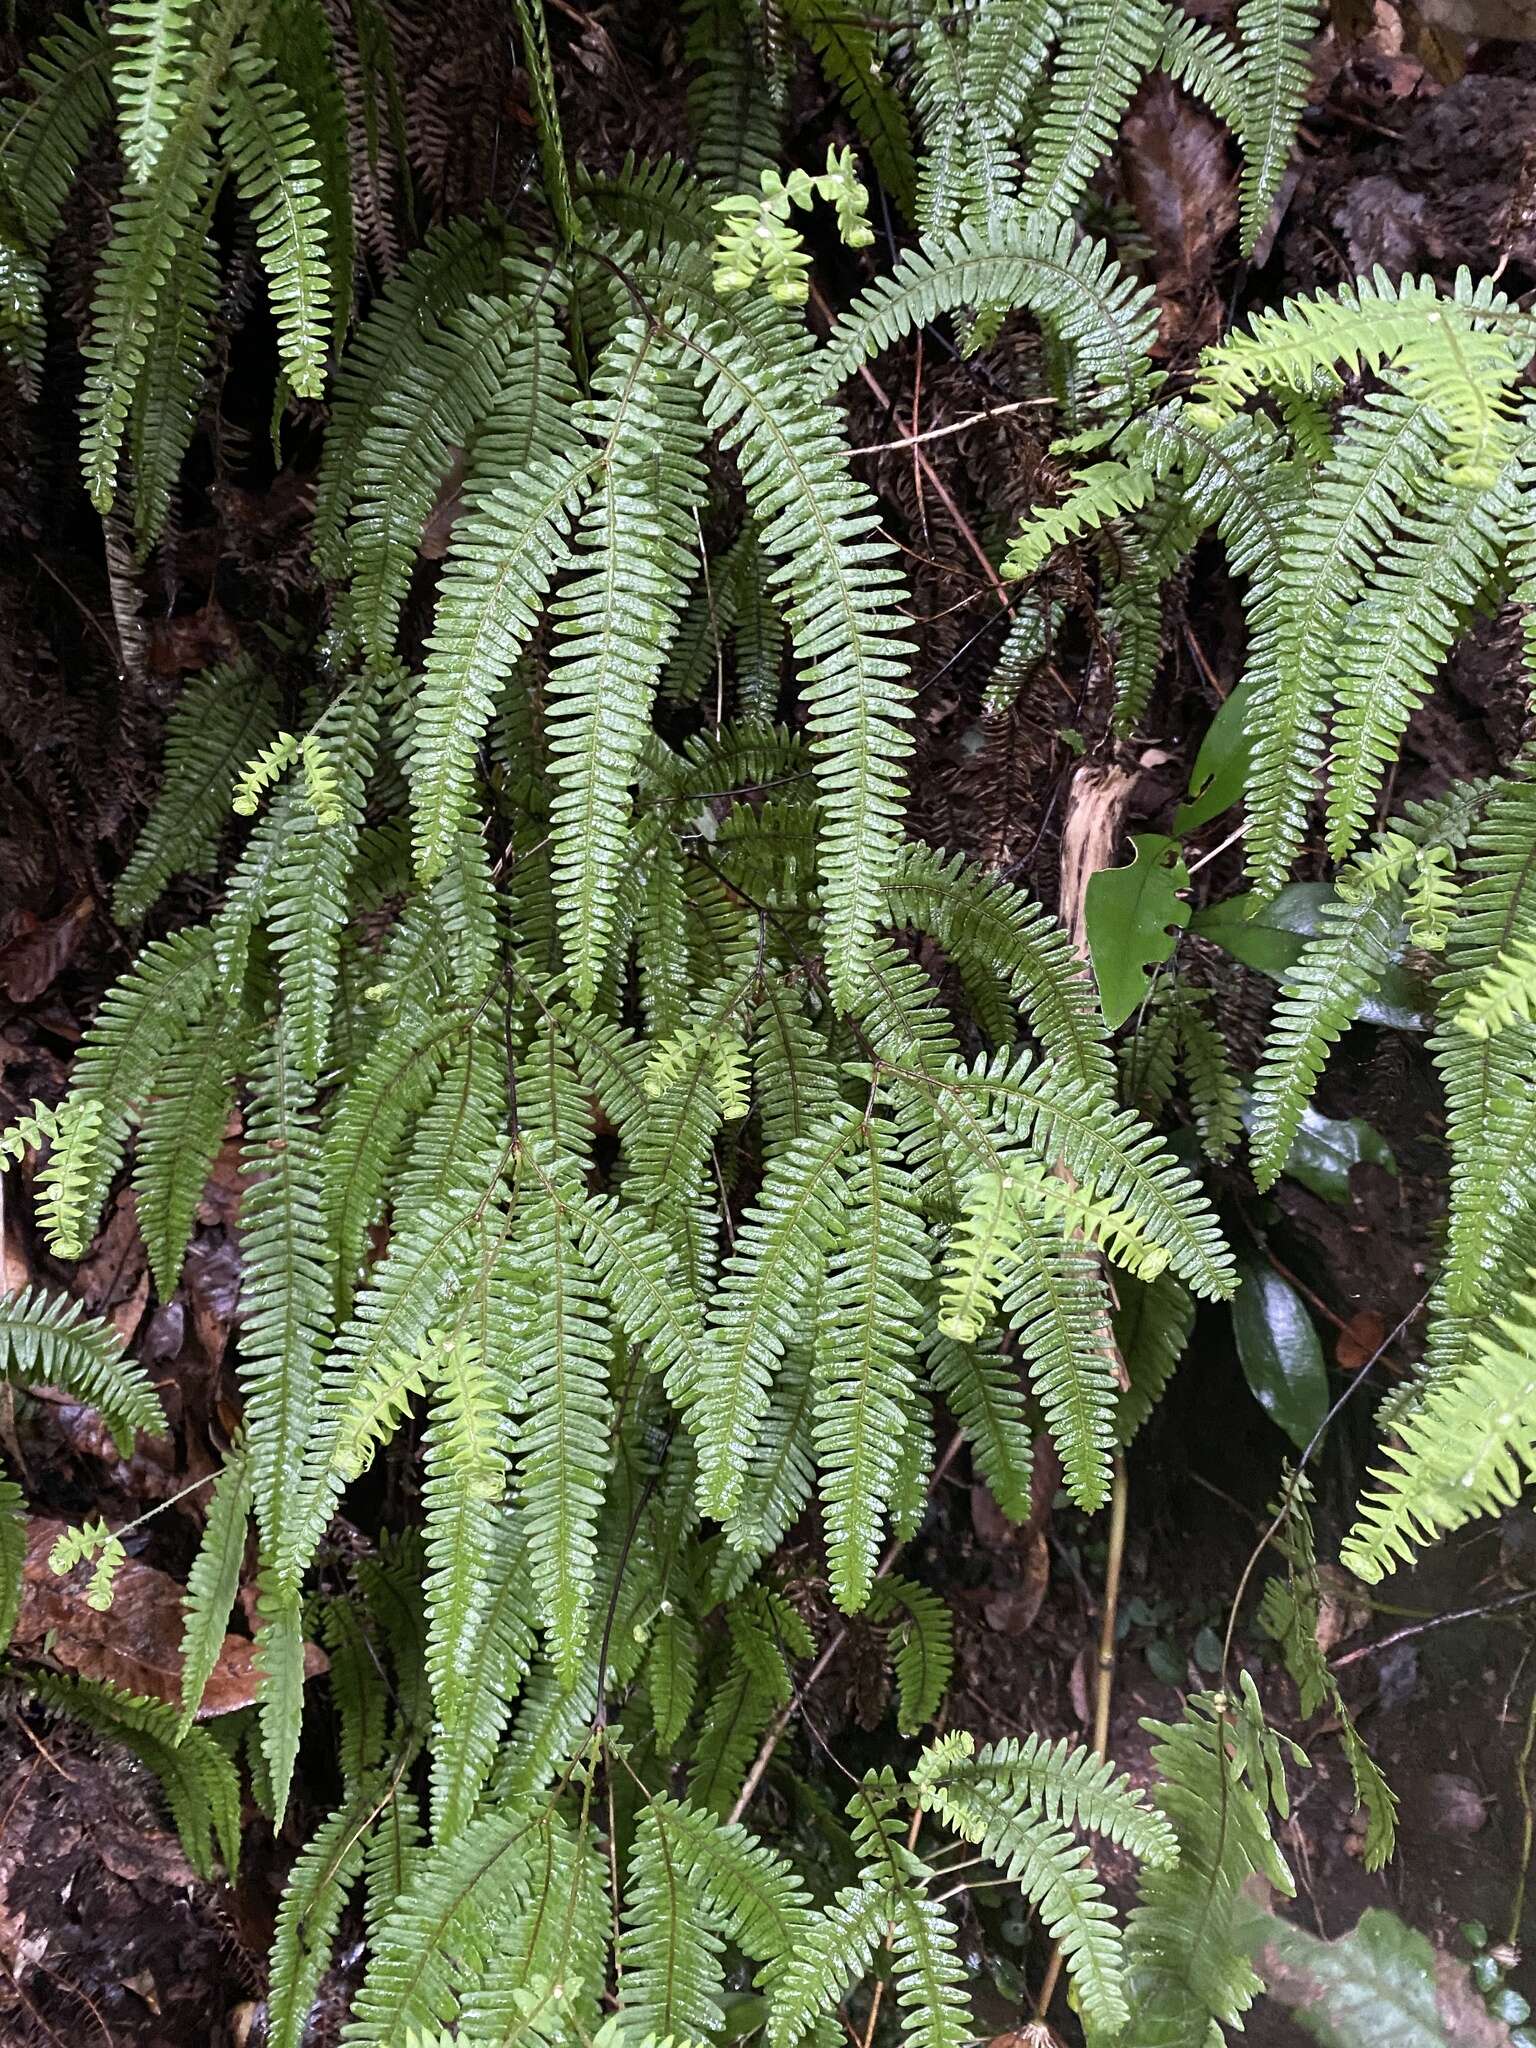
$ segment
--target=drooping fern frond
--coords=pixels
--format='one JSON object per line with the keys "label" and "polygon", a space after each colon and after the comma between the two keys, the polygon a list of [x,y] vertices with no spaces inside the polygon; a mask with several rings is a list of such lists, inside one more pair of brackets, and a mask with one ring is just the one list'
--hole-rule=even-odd
{"label": "drooping fern frond", "polygon": [[1319,10],[1314,0],[1242,0],[1235,20],[1242,63],[1240,116],[1236,125],[1243,156],[1241,187],[1241,232],[1244,252],[1251,252],[1262,234],[1286,169],[1309,88],[1309,48],[1319,28]]}
{"label": "drooping fern frond", "polygon": [[243,196],[251,209],[276,321],[280,361],[294,392],[301,397],[321,397],[331,324],[330,303],[334,290],[328,264],[327,211],[321,194],[320,165],[307,117],[296,97],[249,45],[235,53],[225,82],[224,148]]}
{"label": "drooping fern frond", "polygon": [[58,16],[52,33],[40,39],[19,77],[27,96],[3,106],[4,148],[0,153],[0,181],[33,255],[44,257],[57,235],[70,186],[93,131],[106,121],[110,108],[107,83],[110,57],[109,38],[95,6],[87,6],[80,21]]}
{"label": "drooping fern frond", "polygon": [[159,1295],[167,1301],[175,1292],[199,1203],[224,1135],[234,1098],[234,1076],[240,1071],[248,1041],[245,1033],[218,1010],[199,1022],[165,1062],[156,1089],[145,1106],[135,1154],[134,1179],[138,1223]]}
{"label": "drooping fern frond", "polygon": [[232,1451],[216,1479],[209,1500],[203,1538],[188,1575],[181,1651],[182,1701],[178,1740],[191,1728],[197,1716],[207,1684],[224,1646],[229,1617],[238,1593],[251,1507],[251,1489],[246,1457],[238,1447]]}
{"label": "drooping fern frond", "polygon": [[155,170],[173,124],[193,53],[193,24],[198,11],[194,0],[118,0],[111,13],[110,26],[114,49],[113,90],[118,103],[124,155],[134,182],[145,183]]}
{"label": "drooping fern frond", "polygon": [[124,1355],[124,1340],[113,1327],[88,1316],[80,1303],[65,1296],[49,1296],[31,1287],[0,1298],[0,1350],[6,1376],[13,1384],[54,1386],[100,1412],[122,1457],[131,1456],[136,1432],[159,1433],[165,1420],[158,1395],[138,1363]]}
{"label": "drooping fern frond", "polygon": [[913,217],[916,180],[909,125],[904,104],[884,74],[880,34],[872,22],[860,18],[835,0],[783,0],[784,12],[800,35],[811,45],[827,75],[838,88],[889,196],[909,219]]}
{"label": "drooping fern frond", "polygon": [[1142,79],[1155,65],[1163,42],[1164,10],[1152,0],[1089,0],[1068,10],[1061,43],[1053,66],[1048,100],[1032,141],[1021,194],[1021,209],[1028,218],[1055,222],[1074,213],[1096,168],[1110,152],[1118,126]]}
{"label": "drooping fern frond", "polygon": [[1516,1294],[1514,1318],[1496,1317],[1497,1338],[1478,1336],[1476,1361],[1432,1388],[1401,1424],[1400,1441],[1387,1446],[1388,1463],[1377,1469],[1341,1556],[1346,1567],[1372,1584],[1427,1543],[1477,1517],[1515,1504],[1536,1468],[1536,1299]]}

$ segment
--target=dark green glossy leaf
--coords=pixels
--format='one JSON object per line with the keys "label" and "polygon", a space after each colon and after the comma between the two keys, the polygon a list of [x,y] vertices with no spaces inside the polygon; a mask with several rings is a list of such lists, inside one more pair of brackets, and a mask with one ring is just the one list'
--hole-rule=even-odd
{"label": "dark green glossy leaf", "polygon": [[[1325,1199],[1343,1204],[1349,1197],[1349,1171],[1356,1163],[1369,1162],[1397,1172],[1395,1155],[1377,1130],[1364,1119],[1332,1119],[1310,1107],[1305,1111],[1283,1173]],[[1251,1128],[1252,1099],[1245,1090],[1241,1111],[1245,1128]]]}
{"label": "dark green glossy leaf", "polygon": [[1428,1939],[1386,1910],[1367,1910],[1353,1931],[1330,1943],[1268,1915],[1257,1919],[1251,1937],[1256,1966],[1266,1982],[1270,1997],[1290,2008],[1297,2023],[1323,2048],[1449,2048],[1498,2038],[1482,2031],[1488,2020],[1464,1971],[1438,1967],[1436,1953]]}
{"label": "dark green glossy leaf", "polygon": [[[1304,942],[1321,930],[1320,910],[1336,897],[1329,884],[1304,882],[1289,885],[1267,903],[1249,892],[1204,907],[1191,919],[1190,930],[1216,945],[1243,964],[1280,980],[1299,958]],[[1433,998],[1428,982],[1403,965],[1389,968],[1377,990],[1360,1006],[1359,1021],[1401,1030],[1426,1031],[1432,1022]]]}
{"label": "dark green glossy leaf", "polygon": [[1106,1021],[1113,1030],[1141,1005],[1148,992],[1146,969],[1166,962],[1191,914],[1179,892],[1188,888],[1189,877],[1178,842],[1163,835],[1134,835],[1134,859],[1128,866],[1098,871],[1089,881],[1085,901],[1087,936]]}
{"label": "dark green glossy leaf", "polygon": [[1221,814],[1241,797],[1246,783],[1252,746],[1245,728],[1245,711],[1252,692],[1252,681],[1248,678],[1229,694],[1207,729],[1190,775],[1188,797],[1175,814],[1174,833],[1181,838]]}
{"label": "dark green glossy leaf", "polygon": [[1234,1335],[1245,1378],[1261,1406],[1300,1449],[1311,1441],[1328,1410],[1328,1379],[1320,1341],[1299,1293],[1265,1261],[1253,1255],[1238,1254],[1241,1283],[1232,1305]]}

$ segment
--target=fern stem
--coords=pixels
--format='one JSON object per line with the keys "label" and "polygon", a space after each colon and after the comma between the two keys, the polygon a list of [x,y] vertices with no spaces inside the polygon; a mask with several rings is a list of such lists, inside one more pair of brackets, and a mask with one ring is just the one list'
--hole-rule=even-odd
{"label": "fern stem", "polygon": [[[1128,1507],[1128,1468],[1123,1450],[1113,1458],[1109,1532],[1105,1583],[1096,1658],[1092,1751],[1107,1760],[1116,1659],[1115,1650],[1119,1592],[1124,1560]],[[1034,2010],[1035,2021],[1043,2023],[1058,1984],[1064,1962],[1060,1944],[1054,1945]]]}

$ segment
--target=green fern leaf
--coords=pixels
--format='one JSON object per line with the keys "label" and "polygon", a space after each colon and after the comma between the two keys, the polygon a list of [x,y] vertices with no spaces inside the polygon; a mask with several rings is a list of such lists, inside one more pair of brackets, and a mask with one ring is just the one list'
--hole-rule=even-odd
{"label": "green fern leaf", "polygon": [[113,87],[118,103],[124,153],[132,178],[142,185],[154,172],[173,125],[192,59],[194,0],[118,0],[109,18],[114,49]]}
{"label": "green fern leaf", "polygon": [[362,1871],[365,1845],[370,1831],[369,1804],[354,1799],[333,1812],[313,1834],[292,1867],[281,1899],[269,1962],[267,2025],[272,2048],[302,2048],[312,2007],[326,1969],[347,1897]]}
{"label": "green fern leaf", "polygon": [[175,1292],[199,1204],[225,1132],[233,1102],[233,1078],[241,1064],[248,1038],[217,1012],[200,1022],[164,1064],[154,1094],[145,1105],[133,1168],[138,1222],[159,1297],[168,1302]]}
{"label": "green fern leaf", "polygon": [[1242,0],[1235,22],[1242,61],[1241,110],[1235,125],[1244,155],[1241,188],[1241,232],[1244,254],[1252,252],[1266,225],[1289,160],[1310,85],[1309,50],[1319,27],[1319,9],[1312,0]]}
{"label": "green fern leaf", "polygon": [[181,1650],[182,1672],[182,1706],[177,1739],[184,1737],[196,1718],[209,1679],[223,1648],[230,1614],[239,1588],[252,1496],[246,1460],[242,1450],[232,1449],[215,1481],[209,1502],[203,1537],[188,1576]]}
{"label": "green fern leaf", "polygon": [[96,7],[87,5],[80,20],[55,17],[55,32],[40,39],[19,75],[28,97],[5,103],[0,115],[6,143],[0,157],[0,184],[11,203],[32,252],[44,256],[60,230],[65,202],[93,131],[106,122],[111,108],[107,84],[111,45]]}
{"label": "green fern leaf", "polygon": [[1156,63],[1163,41],[1163,9],[1151,0],[1091,0],[1070,10],[1052,72],[1049,97],[1033,140],[1021,195],[1021,208],[1029,219],[1056,221],[1073,214],[1096,168],[1111,151],[1119,123],[1139,84]]}
{"label": "green fern leaf", "polygon": [[7,1378],[17,1384],[54,1386],[101,1413],[121,1457],[131,1457],[136,1433],[162,1434],[165,1420],[158,1394],[137,1362],[123,1356],[123,1340],[112,1326],[88,1317],[79,1302],[65,1296],[51,1297],[32,1287],[0,1298],[0,1356]]}

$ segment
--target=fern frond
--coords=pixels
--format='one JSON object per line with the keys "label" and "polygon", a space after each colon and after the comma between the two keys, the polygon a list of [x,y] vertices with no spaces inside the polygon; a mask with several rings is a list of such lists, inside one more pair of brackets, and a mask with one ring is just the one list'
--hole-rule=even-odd
{"label": "fern frond", "polygon": [[897,1720],[899,1734],[911,1738],[938,1715],[953,1667],[952,1621],[948,1606],[936,1593],[900,1575],[887,1574],[876,1580],[868,1610],[872,1619],[895,1623],[889,1639],[894,1646],[893,1665],[898,1697]]}
{"label": "fern frond", "polygon": [[28,96],[3,106],[4,148],[0,155],[0,185],[9,199],[33,253],[44,257],[59,232],[65,202],[93,131],[107,120],[110,110],[108,84],[111,44],[96,7],[87,5],[80,20],[56,16],[53,33],[40,38],[18,78]]}
{"label": "fern frond", "polygon": [[424,679],[415,697],[408,765],[412,796],[415,854],[419,871],[428,878],[440,870],[469,807],[476,749],[491,716],[496,694],[530,638],[552,577],[569,558],[569,534],[595,465],[591,456],[579,462],[561,461],[532,466],[515,484],[492,488],[458,522],[441,586]]}
{"label": "fern frond", "polygon": [[330,1333],[334,1291],[320,1205],[320,1153],[314,1118],[314,1090],[297,1069],[288,1027],[280,1017],[254,1063],[254,1098],[247,1120],[243,1157],[242,1248],[244,1267],[240,1370],[252,1495],[264,1561],[293,1586],[305,1563],[295,1522],[295,1479],[311,1446],[318,1414],[321,1362]]}
{"label": "fern frond", "polygon": [[837,87],[889,195],[907,218],[913,218],[916,182],[910,133],[904,103],[883,74],[877,32],[835,0],[784,0],[784,11],[800,35],[811,45],[828,77]]}
{"label": "fern frond", "polygon": [[38,1218],[53,1249],[62,1257],[81,1257],[91,1232],[87,1227],[88,1179],[102,1124],[101,1105],[89,1098],[69,1099],[56,1110],[39,1102],[0,1135],[0,1154],[16,1162],[23,1158],[28,1148],[50,1148],[38,1181]]}
{"label": "fern frond", "polygon": [[597,395],[581,422],[603,455],[576,544],[578,576],[555,606],[558,636],[550,676],[549,754],[555,786],[551,807],[556,895],[576,1002],[590,1008],[610,941],[619,863],[634,778],[650,722],[651,700],[676,627],[697,546],[696,512],[703,500],[702,418],[679,355],[635,320],[622,329],[606,350]]}
{"label": "fern frond", "polygon": [[240,1787],[234,1764],[206,1730],[194,1728],[178,1740],[175,1709],[162,1701],[128,1694],[106,1683],[35,1672],[28,1679],[29,1688],[52,1707],[131,1751],[159,1783],[189,1862],[205,1881],[213,1881],[216,1850],[231,1878],[237,1873],[240,1838]]}
{"label": "fern frond", "polygon": [[1241,230],[1243,251],[1251,253],[1266,225],[1289,160],[1310,85],[1309,50],[1318,31],[1320,10],[1313,0],[1242,0],[1235,22],[1242,63],[1240,116],[1235,124],[1244,159],[1241,186]]}
{"label": "fern frond", "polygon": [[788,592],[787,622],[798,661],[823,811],[818,857],[823,881],[825,937],[834,995],[845,1008],[854,998],[878,919],[880,891],[900,839],[901,765],[909,749],[909,642],[900,636],[902,580],[884,543],[872,538],[879,516],[874,500],[848,473],[847,452],[828,408],[811,395],[804,341],[787,328],[781,309],[764,300],[745,311],[740,327],[683,316],[674,335],[695,358],[709,425],[735,453],[763,551],[779,564],[771,581]]}
{"label": "fern frond", "polygon": [[1097,167],[1109,155],[1121,119],[1140,83],[1157,61],[1163,42],[1164,11],[1154,0],[1090,0],[1069,10],[1051,76],[1049,97],[1032,143],[1021,195],[1021,207],[1027,218],[1060,221],[1073,214]]}
{"label": "fern frond", "polygon": [[1499,956],[1498,960],[1468,992],[1451,1014],[1456,1028],[1483,1039],[1517,1023],[1536,1024],[1536,940],[1527,939]]}
{"label": "fern frond", "polygon": [[931,1267],[913,1177],[899,1157],[890,1124],[867,1124],[846,1178],[842,1198],[848,1210],[845,1240],[832,1259],[822,1299],[816,1342],[814,1439],[833,1596],[843,1611],[856,1612],[866,1604],[875,1575],[885,1516],[892,1500],[901,1444],[908,1425],[921,1314],[915,1294],[930,1278]]}
{"label": "fern frond", "polygon": [[128,431],[127,453],[131,479],[135,561],[144,560],[163,530],[179,484],[182,466],[202,408],[207,367],[212,354],[218,283],[216,252],[207,230],[211,206],[206,204],[183,243],[170,280],[155,305]]}
{"label": "fern frond", "polygon": [[1032,1505],[1033,1432],[1026,1412],[1023,1387],[1010,1362],[988,1346],[959,1343],[941,1335],[928,1354],[927,1373],[969,1441],[974,1464],[1005,1515],[1017,1524],[1027,1521]]}
{"label": "fern frond", "polygon": [[142,184],[153,174],[175,118],[192,59],[194,0],[117,0],[109,20],[114,50],[113,88],[118,104],[124,156],[133,180]]}
{"label": "fern frond", "polygon": [[211,1491],[202,1540],[188,1575],[181,1648],[182,1704],[177,1739],[183,1738],[197,1716],[208,1681],[223,1649],[229,1618],[239,1587],[252,1499],[248,1468],[243,1450],[234,1447],[228,1455]]}
{"label": "fern frond", "polygon": [[982,305],[1030,311],[1072,363],[1076,379],[1090,390],[1093,409],[1111,418],[1130,410],[1150,389],[1149,350],[1156,333],[1156,314],[1149,292],[1120,269],[1102,243],[1079,237],[1070,223],[962,229],[925,239],[863,293],[839,319],[815,363],[817,390],[830,393],[865,361],[916,328],[964,307]]}
{"label": "fern frond", "polygon": [[1514,1505],[1536,1468],[1536,1299],[1515,1295],[1516,1318],[1495,1317],[1497,1339],[1478,1335],[1476,1360],[1452,1378],[1433,1387],[1400,1427],[1400,1442],[1388,1446],[1389,1463],[1372,1472],[1373,1488],[1360,1504],[1357,1521],[1340,1555],[1345,1567],[1372,1584],[1427,1543],[1477,1517]]}
{"label": "fern frond", "polygon": [[161,1434],[166,1422],[158,1395],[137,1362],[124,1356],[124,1341],[112,1326],[87,1316],[79,1302],[65,1296],[51,1297],[31,1287],[0,1298],[0,1358],[7,1378],[17,1384],[54,1386],[101,1413],[121,1457],[131,1457],[136,1431]]}
{"label": "fern frond", "polygon": [[301,1737],[304,1687],[307,1674],[301,1597],[296,1586],[279,1581],[272,1571],[264,1571],[258,1579],[253,1663],[258,1676],[257,1705],[261,1750],[270,1791],[270,1812],[275,1825],[281,1827],[285,1814]]}
{"label": "fern frond", "polygon": [[[970,1737],[952,1738],[924,1753],[912,1776],[923,1810],[933,1812],[1023,1888],[1061,1948],[1086,2020],[1109,2033],[1124,2024],[1127,2015],[1121,1935],[1085,1852],[1052,1813],[1041,1788],[1010,1781],[1005,1768],[1000,1784],[984,1771],[972,1777],[951,1774],[949,1749],[959,1746],[960,1758]],[[1094,1758],[1084,1774],[1096,1778],[1113,1777],[1110,1768]],[[1123,1825],[1151,1827],[1149,1816],[1126,1814]],[[1063,1785],[1056,1795],[1063,1805],[1071,1795]]]}
{"label": "fern frond", "polygon": [[225,80],[224,150],[255,224],[257,244],[267,276],[283,370],[298,397],[321,397],[331,324],[330,301],[335,288],[328,268],[327,209],[321,194],[320,165],[306,112],[286,84],[270,75],[269,63],[247,44],[235,52]]}
{"label": "fern frond", "polygon": [[801,1336],[800,1314],[842,1226],[841,1167],[857,1138],[859,1126],[852,1112],[840,1105],[802,1139],[784,1149],[766,1173],[758,1200],[741,1222],[710,1317],[710,1347],[686,1418],[699,1450],[699,1509],[719,1520],[730,1516],[742,1492],[745,1471],[767,1404],[772,1379],[786,1348]]}
{"label": "fern frond", "polygon": [[332,1947],[348,1895],[361,1874],[369,1827],[369,1804],[354,1798],[333,1812],[312,1835],[290,1870],[278,1910],[275,1934],[270,1952],[267,2023],[272,2048],[302,2048],[313,2003],[331,1956]]}
{"label": "fern frond", "polygon": [[0,1477],[0,1652],[8,1648],[18,1619],[24,1592],[23,1572],[27,1549],[27,1521],[25,1497],[15,1482]]}

